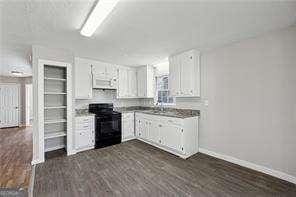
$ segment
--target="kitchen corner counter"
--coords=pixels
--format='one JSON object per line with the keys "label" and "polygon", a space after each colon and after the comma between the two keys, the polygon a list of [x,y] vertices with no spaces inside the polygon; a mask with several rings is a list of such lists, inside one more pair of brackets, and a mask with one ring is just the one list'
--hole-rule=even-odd
{"label": "kitchen corner counter", "polygon": [[95,114],[91,113],[89,113],[88,109],[75,109],[75,117],[88,116],[95,116]]}
{"label": "kitchen corner counter", "polygon": [[184,119],[185,118],[189,118],[193,117],[200,116],[200,112],[199,110],[185,109],[169,108],[165,108],[164,111],[160,111],[162,110],[158,107],[149,107],[135,106],[131,106],[133,107],[128,107],[114,108],[114,112],[115,111],[123,113],[135,112],[148,114],[153,115],[157,115],[171,117],[180,118]]}

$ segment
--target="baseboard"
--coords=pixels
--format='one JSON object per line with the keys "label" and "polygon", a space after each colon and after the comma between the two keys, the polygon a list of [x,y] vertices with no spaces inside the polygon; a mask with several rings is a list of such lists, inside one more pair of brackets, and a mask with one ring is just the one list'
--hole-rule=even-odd
{"label": "baseboard", "polygon": [[293,176],[279,171],[275,170],[259,165],[233,157],[226,155],[214,152],[203,148],[199,148],[199,152],[215,157],[232,163],[248,168],[264,173],[292,183],[296,184],[296,177]]}

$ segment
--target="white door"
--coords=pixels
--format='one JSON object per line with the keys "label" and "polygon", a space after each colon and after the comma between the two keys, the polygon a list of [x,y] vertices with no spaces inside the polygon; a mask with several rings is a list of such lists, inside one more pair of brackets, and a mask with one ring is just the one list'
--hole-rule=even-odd
{"label": "white door", "polygon": [[19,126],[19,112],[20,114],[19,107],[19,85],[15,84],[5,84],[1,85],[0,83],[0,128],[8,127],[12,127]]}

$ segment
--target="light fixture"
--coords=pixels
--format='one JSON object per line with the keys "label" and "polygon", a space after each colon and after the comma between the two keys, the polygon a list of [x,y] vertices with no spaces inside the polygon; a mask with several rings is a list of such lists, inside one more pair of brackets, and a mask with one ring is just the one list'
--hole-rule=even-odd
{"label": "light fixture", "polygon": [[10,74],[17,76],[21,76],[25,73],[18,71],[14,70],[10,72],[12,73]]}
{"label": "light fixture", "polygon": [[83,27],[80,32],[81,35],[85,36],[90,37],[105,19],[108,15],[114,8],[118,2],[120,0],[99,0],[89,16]]}

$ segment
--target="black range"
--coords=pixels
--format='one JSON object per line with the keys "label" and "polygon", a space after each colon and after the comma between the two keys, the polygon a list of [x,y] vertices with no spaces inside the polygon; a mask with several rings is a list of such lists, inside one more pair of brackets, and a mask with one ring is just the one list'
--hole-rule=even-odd
{"label": "black range", "polygon": [[98,104],[89,104],[89,112],[95,114],[95,125],[96,123],[95,130],[95,148],[100,148],[116,144],[121,143],[121,113],[113,111],[113,104],[111,103],[100,103]]}

